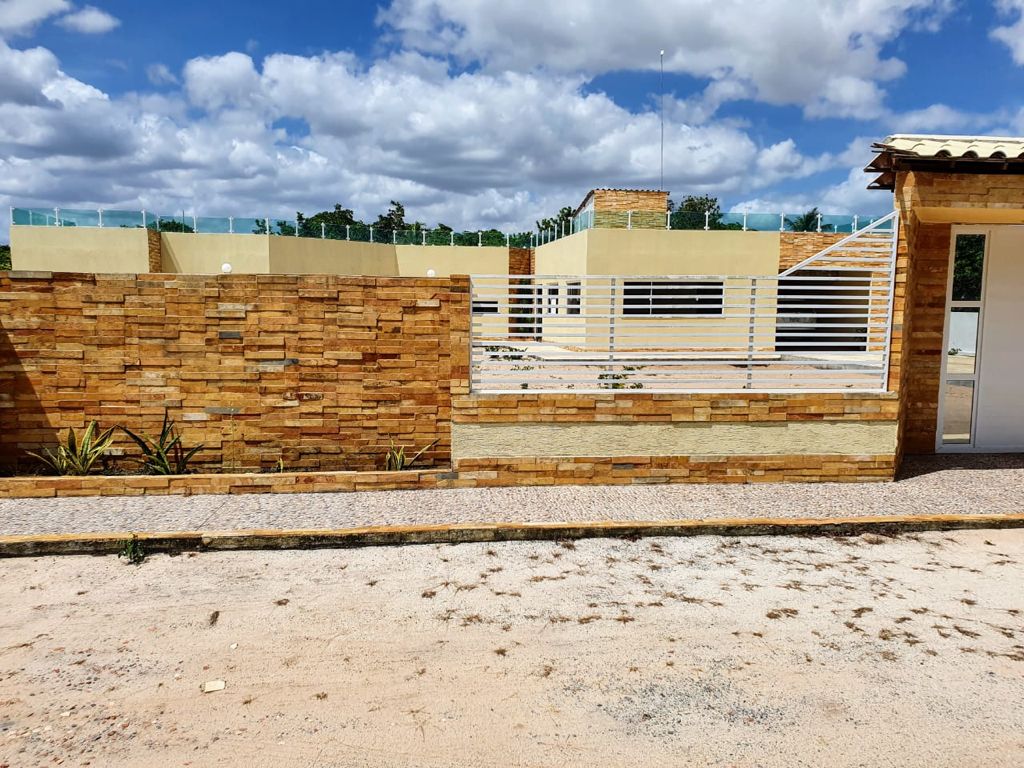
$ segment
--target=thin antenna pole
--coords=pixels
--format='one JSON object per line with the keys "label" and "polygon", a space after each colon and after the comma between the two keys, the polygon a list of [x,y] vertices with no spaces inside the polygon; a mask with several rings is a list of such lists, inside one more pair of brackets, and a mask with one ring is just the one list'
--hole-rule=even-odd
{"label": "thin antenna pole", "polygon": [[665,50],[660,50],[660,114],[661,130],[660,153],[661,164],[660,179],[660,190],[665,190],[664,173],[664,77],[664,58]]}

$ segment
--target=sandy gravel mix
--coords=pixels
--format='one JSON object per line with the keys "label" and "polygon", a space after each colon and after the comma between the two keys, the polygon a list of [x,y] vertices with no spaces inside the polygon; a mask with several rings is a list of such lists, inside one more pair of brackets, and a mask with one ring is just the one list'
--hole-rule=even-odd
{"label": "sandy gravel mix", "polygon": [[1024,513],[1024,456],[964,456],[908,459],[903,478],[897,483],[626,486],[511,488],[317,494],[168,497],[133,497],[0,500],[0,534],[320,528],[510,521],[515,522],[694,519],[749,517],[825,517],[930,513],[935,514]]}
{"label": "sandy gravel mix", "polygon": [[1024,531],[978,531],[882,538],[702,538],[619,540],[154,556],[137,568],[106,556],[0,560],[0,766],[224,766],[325,768],[423,766],[780,766],[1020,766],[1024,757]]}

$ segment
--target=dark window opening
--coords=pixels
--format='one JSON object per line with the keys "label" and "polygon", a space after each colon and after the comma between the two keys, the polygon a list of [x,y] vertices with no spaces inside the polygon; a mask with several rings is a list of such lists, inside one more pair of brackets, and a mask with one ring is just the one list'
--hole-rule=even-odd
{"label": "dark window opening", "polygon": [[670,316],[703,315],[722,315],[724,287],[721,281],[704,281],[682,282],[663,281],[653,282],[628,281],[624,283],[623,315]]}

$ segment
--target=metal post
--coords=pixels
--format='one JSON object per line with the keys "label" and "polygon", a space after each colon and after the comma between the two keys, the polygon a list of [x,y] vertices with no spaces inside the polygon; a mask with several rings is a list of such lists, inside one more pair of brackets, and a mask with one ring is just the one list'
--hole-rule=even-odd
{"label": "metal post", "polygon": [[454,247],[454,231],[452,230],[450,234],[450,245]]}
{"label": "metal post", "polygon": [[482,247],[482,231],[478,231],[478,247]]}
{"label": "metal post", "polygon": [[54,208],[55,216],[55,226],[61,226],[60,215],[60,209],[58,208]]}
{"label": "metal post", "polygon": [[747,212],[743,212],[742,227],[742,231],[747,231]]}
{"label": "metal post", "polygon": [[141,211],[142,219],[142,225],[145,230],[147,227],[147,217],[146,212],[144,209]]}
{"label": "metal post", "polygon": [[421,231],[421,244],[426,247],[426,231],[425,229]]}
{"label": "metal post", "polygon": [[265,223],[266,233],[268,237],[271,235],[271,221],[269,216],[266,217]]}
{"label": "metal post", "polygon": [[710,228],[710,212],[705,210],[705,221],[704,230],[709,232]]}
{"label": "metal post", "polygon": [[299,236],[299,223],[298,219],[296,219],[295,224],[295,229],[294,236],[297,237]]}
{"label": "metal post", "polygon": [[749,306],[748,337],[748,359],[746,383],[745,389],[753,389],[753,362],[755,339],[755,328],[756,330],[755,318],[757,310],[756,303],[757,279],[751,278]]}
{"label": "metal post", "polygon": [[[192,217],[193,223],[193,232],[198,234],[197,218],[194,214]],[[268,222],[269,224],[269,219]]]}
{"label": "metal post", "polygon": [[671,212],[670,210],[666,210],[666,230],[670,230],[671,228]]}
{"label": "metal post", "polygon": [[103,209],[98,209],[98,226],[103,229]]}
{"label": "metal post", "polygon": [[372,244],[374,242],[373,235],[373,227],[372,224],[369,228],[369,242]]}
{"label": "metal post", "polygon": [[[614,361],[615,347],[615,333],[616,325],[615,323],[617,310],[616,297],[616,291],[617,281],[615,277],[611,277],[609,288],[610,297],[609,316],[609,362]],[[609,365],[609,373],[614,370]],[[582,280],[583,284],[586,285],[586,280]]]}
{"label": "metal post", "polygon": [[850,231],[854,232],[858,231],[859,227],[858,226],[858,215],[853,215],[853,219],[852,230]]}
{"label": "metal post", "polygon": [[632,210],[627,211],[627,229],[632,229]]}
{"label": "metal post", "polygon": [[346,225],[345,230],[346,228],[346,241],[350,240],[350,225]]}
{"label": "metal post", "polygon": [[822,216],[819,212],[819,214],[817,214],[817,230],[816,230],[819,234],[822,230]]}
{"label": "metal post", "polygon": [[391,244],[396,245],[397,243],[397,230],[393,230],[392,233],[392,239],[393,243]]}
{"label": "metal post", "polygon": [[506,238],[506,247],[510,247],[510,234],[506,233],[505,240]]}
{"label": "metal post", "polygon": [[229,234],[234,234],[234,228],[233,223],[234,217],[229,217]]}
{"label": "metal post", "polygon": [[780,217],[780,226],[779,231],[782,232],[785,230],[785,214],[781,212]]}
{"label": "metal post", "polygon": [[326,224],[322,222],[321,225],[321,239],[326,239]]}

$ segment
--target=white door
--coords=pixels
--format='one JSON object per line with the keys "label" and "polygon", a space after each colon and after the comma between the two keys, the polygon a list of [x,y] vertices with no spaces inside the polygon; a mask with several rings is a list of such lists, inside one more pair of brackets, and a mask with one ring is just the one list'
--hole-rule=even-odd
{"label": "white door", "polygon": [[943,451],[1024,452],[1024,226],[993,226],[989,227],[959,227],[954,229],[947,308],[938,448]]}
{"label": "white door", "polygon": [[990,259],[984,284],[982,347],[979,364],[978,403],[975,432],[975,449],[992,451],[1024,451],[1024,301],[1024,227],[1002,226],[991,228]]}

